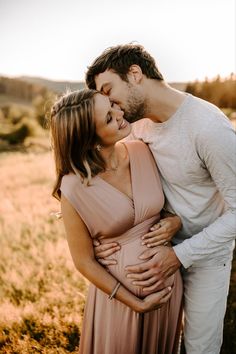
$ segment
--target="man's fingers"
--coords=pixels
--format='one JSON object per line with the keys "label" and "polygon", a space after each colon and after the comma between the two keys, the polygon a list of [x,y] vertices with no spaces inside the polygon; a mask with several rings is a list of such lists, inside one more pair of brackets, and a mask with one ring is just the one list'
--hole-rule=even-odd
{"label": "man's fingers", "polygon": [[146,280],[140,281],[133,281],[132,283],[133,285],[142,286],[149,287],[153,285],[154,284],[156,284],[157,280],[157,278],[153,276],[153,277],[150,278]]}
{"label": "man's fingers", "polygon": [[142,241],[142,245],[143,245],[159,241],[162,241],[164,239],[168,239],[168,235],[169,234],[165,233],[158,236],[154,235],[153,236]]}
{"label": "man's fingers", "polygon": [[[138,258],[143,260],[151,258],[153,256],[158,253],[158,248],[151,248],[146,250],[139,256],[140,257]],[[145,262],[146,265],[149,262]]]}
{"label": "man's fingers", "polygon": [[157,236],[161,237],[163,234],[167,234],[167,231],[165,227],[161,227],[160,229],[150,232],[142,236],[142,240],[145,240],[151,238],[155,236],[157,237]]}
{"label": "man's fingers", "polygon": [[154,247],[162,245],[167,245],[168,243],[169,242],[165,239],[162,239],[162,240],[155,242],[150,242],[146,244],[146,246],[151,248]]}
{"label": "man's fingers", "polygon": [[[152,273],[152,272],[149,268],[148,270],[142,273],[131,273],[127,274],[127,278],[134,280],[139,280],[143,281],[149,279],[153,276]],[[140,285],[139,283],[138,285]]]}
{"label": "man's fingers", "polygon": [[[130,266],[126,266],[125,268],[125,272],[126,271],[130,273],[140,273],[150,270],[150,264],[147,260],[147,262],[135,265]],[[150,251],[152,250],[148,250],[146,251]]]}

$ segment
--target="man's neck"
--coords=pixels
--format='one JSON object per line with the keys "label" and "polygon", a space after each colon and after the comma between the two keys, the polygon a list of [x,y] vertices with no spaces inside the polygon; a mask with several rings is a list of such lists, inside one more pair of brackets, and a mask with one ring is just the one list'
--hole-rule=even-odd
{"label": "man's neck", "polygon": [[162,123],[168,120],[178,109],[186,97],[185,93],[178,90],[174,89],[164,82],[160,82],[156,80],[147,80],[146,84],[146,105],[147,109],[146,116],[154,122],[157,123]]}

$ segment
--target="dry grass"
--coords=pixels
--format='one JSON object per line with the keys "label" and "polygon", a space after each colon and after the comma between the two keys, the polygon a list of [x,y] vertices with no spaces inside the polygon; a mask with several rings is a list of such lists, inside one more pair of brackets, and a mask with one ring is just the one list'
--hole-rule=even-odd
{"label": "dry grass", "polygon": [[[54,178],[54,167],[51,152],[31,153],[9,152],[0,154],[0,174],[1,178],[0,201],[0,297],[0,353],[29,354],[33,353],[54,354],[74,353],[78,352],[79,337],[85,297],[87,289],[87,283],[74,268],[69,252],[62,223],[50,214],[59,210],[59,203],[50,195]],[[235,302],[236,282],[236,262],[234,264],[225,330],[225,343],[221,353],[226,354],[232,354],[232,346],[236,345],[234,329],[236,321],[236,306]]]}
{"label": "dry grass", "polygon": [[0,154],[0,172],[1,180],[0,201],[0,248],[1,252],[0,269],[0,353],[63,353],[74,352],[78,349],[80,328],[86,290],[87,286],[85,281],[75,269],[72,263],[64,233],[63,223],[50,214],[59,210],[59,203],[50,196],[54,177],[51,153],[37,154],[24,154],[15,152]]}

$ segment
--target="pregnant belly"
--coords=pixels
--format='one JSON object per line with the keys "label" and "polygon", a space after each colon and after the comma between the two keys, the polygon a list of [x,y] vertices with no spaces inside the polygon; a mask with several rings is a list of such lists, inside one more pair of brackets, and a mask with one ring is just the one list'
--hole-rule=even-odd
{"label": "pregnant belly", "polygon": [[[142,225],[148,227],[142,228],[137,228],[129,230],[129,233],[112,239],[113,241],[115,240],[120,243],[121,249],[110,257],[111,259],[115,259],[118,264],[109,266],[107,268],[112,275],[119,281],[130,291],[139,298],[143,298],[153,292],[151,291],[143,291],[143,288],[141,286],[133,285],[132,283],[132,279],[127,278],[127,272],[124,268],[129,265],[134,265],[142,263],[139,258],[138,258],[143,251],[147,250],[146,246],[141,245],[141,236],[146,233],[149,229],[150,225]],[[174,279],[174,275],[169,277],[165,283],[161,285],[158,289],[155,289],[155,292],[162,289],[167,286],[173,285]],[[111,239],[107,240],[103,239],[103,243],[111,242]],[[152,221],[151,225],[154,223]]]}

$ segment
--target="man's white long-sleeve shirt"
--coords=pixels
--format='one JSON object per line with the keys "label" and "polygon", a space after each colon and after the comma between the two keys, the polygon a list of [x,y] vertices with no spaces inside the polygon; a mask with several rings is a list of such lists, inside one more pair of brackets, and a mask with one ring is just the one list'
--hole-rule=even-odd
{"label": "man's white long-sleeve shirt", "polygon": [[173,240],[175,253],[185,268],[203,261],[215,259],[221,261],[231,258],[236,232],[236,139],[235,132],[227,117],[215,106],[191,95],[186,95],[185,100],[173,116],[163,123],[154,123],[148,119],[143,119],[133,124],[132,132],[128,139],[140,139],[149,145],[158,166],[166,199],[166,209],[180,216],[183,224],[182,229],[178,232]]}

